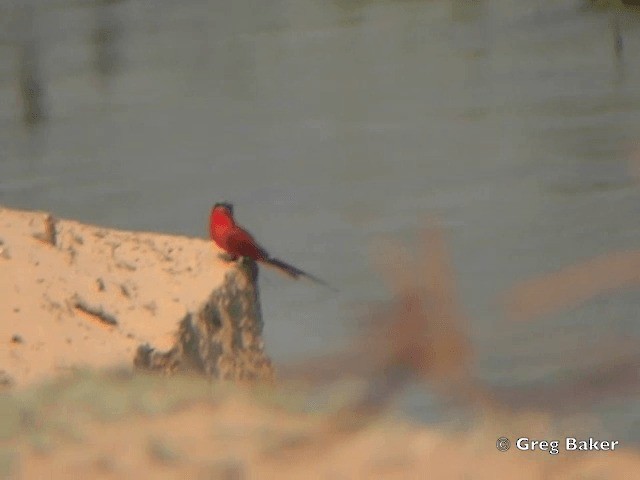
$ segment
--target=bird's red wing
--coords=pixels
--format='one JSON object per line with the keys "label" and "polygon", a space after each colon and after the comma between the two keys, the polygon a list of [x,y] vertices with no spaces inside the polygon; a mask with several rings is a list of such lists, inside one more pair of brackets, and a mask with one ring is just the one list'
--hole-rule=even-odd
{"label": "bird's red wing", "polygon": [[229,250],[235,254],[250,257],[256,260],[264,259],[269,257],[268,253],[262,248],[248,232],[236,227],[227,234],[226,242]]}

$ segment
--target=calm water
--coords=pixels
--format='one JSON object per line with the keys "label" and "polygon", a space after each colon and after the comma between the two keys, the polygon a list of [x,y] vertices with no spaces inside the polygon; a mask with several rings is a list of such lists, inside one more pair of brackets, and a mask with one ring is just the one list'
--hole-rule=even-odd
{"label": "calm water", "polygon": [[[640,335],[640,297],[634,291],[597,299],[571,312],[524,327],[510,325],[496,307],[496,297],[512,283],[614,249],[640,248],[640,190],[629,174],[629,158],[640,133],[640,14],[593,9],[576,0],[323,1],[298,0],[252,1],[60,1],[35,3],[0,0],[0,203],[16,207],[49,210],[60,216],[121,228],[204,236],[209,208],[217,200],[233,201],[237,216],[272,253],[328,280],[340,289],[339,295],[265,271],[261,278],[268,351],[279,362],[342,345],[355,330],[354,309],[389,295],[370,263],[372,241],[390,235],[415,246],[423,219],[436,213],[447,228],[456,265],[462,301],[473,320],[473,334],[481,361],[479,375],[494,383],[510,385],[534,381],[574,367],[605,338]],[[638,428],[640,408],[611,418],[610,428]],[[614,23],[618,22],[624,48],[616,55]],[[35,92],[25,104],[25,91]]]}

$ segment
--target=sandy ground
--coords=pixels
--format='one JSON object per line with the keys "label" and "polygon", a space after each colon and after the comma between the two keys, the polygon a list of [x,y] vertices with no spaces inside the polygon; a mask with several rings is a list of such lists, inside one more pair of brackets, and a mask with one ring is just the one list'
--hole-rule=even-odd
{"label": "sandy ground", "polygon": [[0,367],[3,383],[23,386],[77,367],[106,367],[122,363],[131,365],[138,344],[148,343],[159,349],[169,348],[178,324],[188,311],[192,311],[217,288],[222,284],[225,273],[234,267],[219,260],[217,249],[205,240],[156,234],[116,231],[65,220],[56,220],[44,212],[25,212],[0,208],[0,346]]}
{"label": "sandy ground", "polygon": [[98,375],[85,373],[70,379],[0,398],[0,477],[33,479],[102,478],[290,479],[414,479],[431,478],[454,479],[606,479],[637,478],[640,457],[629,448],[614,452],[560,453],[554,456],[544,452],[496,451],[495,440],[506,432],[525,431],[544,434],[540,415],[479,419],[466,430],[427,429],[390,416],[383,416],[357,430],[343,429],[326,406],[311,413],[305,407],[304,394],[281,390],[240,390],[190,377],[132,376],[125,374]]}

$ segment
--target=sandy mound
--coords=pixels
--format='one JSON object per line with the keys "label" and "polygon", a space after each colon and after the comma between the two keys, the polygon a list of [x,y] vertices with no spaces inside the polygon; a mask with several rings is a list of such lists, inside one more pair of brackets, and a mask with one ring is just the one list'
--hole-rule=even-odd
{"label": "sandy mound", "polygon": [[258,296],[252,276],[256,271],[220,260],[217,249],[206,240],[157,234],[119,231],[54,218],[47,213],[18,211],[0,208],[0,343],[0,381],[5,385],[23,385],[79,367],[106,367],[120,364],[131,365],[136,355],[139,366],[169,370],[194,368],[212,375],[230,378],[247,377],[271,377],[271,363],[264,354],[261,335],[262,327]]}

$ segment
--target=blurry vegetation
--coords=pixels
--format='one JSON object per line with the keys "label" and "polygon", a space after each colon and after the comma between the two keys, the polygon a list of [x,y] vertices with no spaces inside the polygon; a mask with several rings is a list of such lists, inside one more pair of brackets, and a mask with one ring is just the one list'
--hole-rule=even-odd
{"label": "blurry vegetation", "polygon": [[25,391],[0,395],[0,441],[20,437],[27,437],[36,450],[47,450],[51,444],[62,438],[80,441],[84,438],[83,425],[90,420],[105,422],[119,421],[134,415],[150,416],[165,414],[197,401],[205,401],[213,404],[224,396],[224,385],[214,384],[204,378],[188,376],[162,377],[153,375],[134,374],[127,372],[101,373],[80,370],[69,378],[57,380]]}

